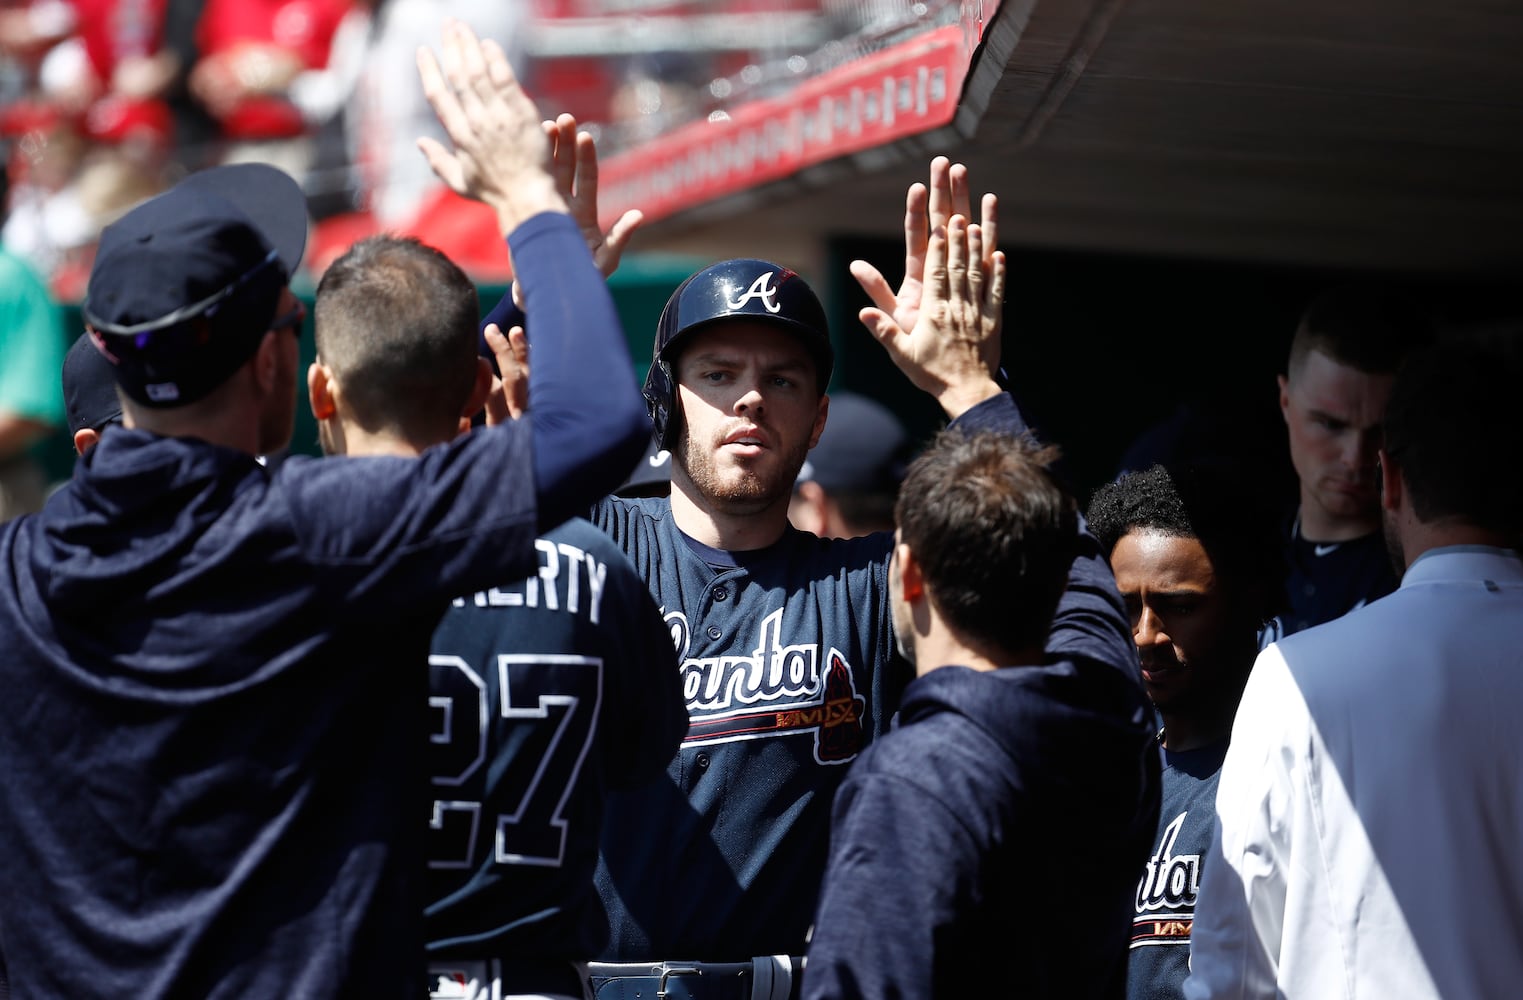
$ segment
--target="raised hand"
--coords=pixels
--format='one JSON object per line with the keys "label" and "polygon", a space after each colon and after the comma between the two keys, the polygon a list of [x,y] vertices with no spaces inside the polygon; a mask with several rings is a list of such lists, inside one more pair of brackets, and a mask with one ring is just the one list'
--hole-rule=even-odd
{"label": "raised hand", "polygon": [[858,316],[915,385],[934,396],[948,415],[953,418],[1001,391],[993,378],[998,367],[1006,270],[1004,253],[987,250],[984,228],[969,224],[965,216],[953,214],[944,226],[930,231],[924,258],[919,301],[913,312],[914,326],[905,328],[891,309],[878,306],[865,307]]}
{"label": "raised hand", "polygon": [[596,144],[591,134],[577,131],[577,120],[571,114],[561,114],[555,121],[542,123],[552,147],[553,171],[557,189],[565,200],[593,255],[594,262],[606,279],[615,272],[629,240],[645,217],[637,208],[626,211],[606,233],[600,227],[598,209],[598,166]]}
{"label": "raised hand", "polygon": [[[916,326],[922,302],[927,251],[930,235],[944,228],[954,214],[968,220],[972,218],[971,193],[966,165],[951,162],[946,156],[938,156],[931,161],[929,186],[916,182],[907,191],[904,225],[906,252],[903,281],[895,293],[882,273],[866,261],[853,261],[850,270],[877,307],[891,315],[900,327],[909,331]],[[997,197],[986,193],[981,200],[982,264],[985,274],[993,270],[992,256],[997,249]]]}
{"label": "raised hand", "polygon": [[509,233],[527,218],[542,211],[570,212],[552,174],[552,152],[536,107],[520,87],[501,47],[495,41],[480,41],[465,24],[451,19],[445,24],[440,58],[427,48],[418,49],[417,63],[425,94],[454,147],[451,151],[432,138],[419,138],[418,144],[435,173],[456,193],[486,203],[496,211],[503,233]]}

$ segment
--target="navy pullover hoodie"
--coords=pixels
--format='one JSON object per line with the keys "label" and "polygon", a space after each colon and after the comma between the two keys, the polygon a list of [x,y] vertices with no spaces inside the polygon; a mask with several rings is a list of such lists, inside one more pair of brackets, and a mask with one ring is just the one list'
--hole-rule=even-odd
{"label": "navy pullover hoodie", "polygon": [[934,668],[908,685],[896,729],[867,749],[848,774],[834,801],[830,859],[804,978],[806,998],[912,998],[990,996],[1089,998],[1122,996],[1136,876],[1150,848],[1159,804],[1158,760],[1128,620],[1096,541],[1085,531],[1049,640],[1047,663],[981,672],[958,666]]}

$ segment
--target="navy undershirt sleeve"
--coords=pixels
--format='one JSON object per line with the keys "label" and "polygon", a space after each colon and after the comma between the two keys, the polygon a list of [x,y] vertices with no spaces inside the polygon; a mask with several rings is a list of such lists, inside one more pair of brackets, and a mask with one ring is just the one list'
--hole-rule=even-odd
{"label": "navy undershirt sleeve", "polygon": [[618,487],[641,457],[649,437],[649,423],[632,373],[633,367],[611,295],[571,217],[558,213],[542,213],[521,224],[508,238],[529,321],[524,323],[533,354],[529,377],[530,420],[539,526],[546,529],[585,511],[592,501]]}

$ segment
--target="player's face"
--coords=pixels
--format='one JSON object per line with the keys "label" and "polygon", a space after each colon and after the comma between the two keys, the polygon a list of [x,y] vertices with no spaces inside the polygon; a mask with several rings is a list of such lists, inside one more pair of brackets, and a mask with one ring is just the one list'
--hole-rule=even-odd
{"label": "player's face", "polygon": [[1198,539],[1170,536],[1150,531],[1132,531],[1121,538],[1110,555],[1118,587],[1129,613],[1148,695],[1161,712],[1185,714],[1196,704],[1216,704],[1216,692],[1231,679],[1231,643],[1244,637],[1233,634],[1236,623],[1207,553]]}
{"label": "player's face", "polygon": [[1304,357],[1294,372],[1280,379],[1280,405],[1288,429],[1289,451],[1300,482],[1304,517],[1316,516],[1320,521],[1372,530],[1378,519],[1375,460],[1380,443],[1381,423],[1394,376],[1363,373],[1314,350]]}
{"label": "player's face", "polygon": [[768,324],[739,319],[723,321],[694,334],[677,360],[675,372],[682,428],[674,455],[676,477],[686,476],[700,496],[737,514],[788,502],[798,471],[823,430],[828,403],[816,383],[817,373],[810,353],[797,338]]}

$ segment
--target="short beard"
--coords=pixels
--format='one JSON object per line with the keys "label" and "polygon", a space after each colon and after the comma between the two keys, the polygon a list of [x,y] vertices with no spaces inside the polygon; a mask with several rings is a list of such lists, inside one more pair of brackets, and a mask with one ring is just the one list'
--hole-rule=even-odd
{"label": "short beard", "polygon": [[807,441],[801,443],[782,466],[776,482],[768,482],[752,471],[746,470],[739,479],[721,479],[715,467],[713,452],[695,444],[684,425],[680,432],[672,460],[692,484],[697,494],[707,503],[730,514],[753,514],[767,509],[780,501],[786,502],[791,497],[794,482],[807,456],[809,446]]}

